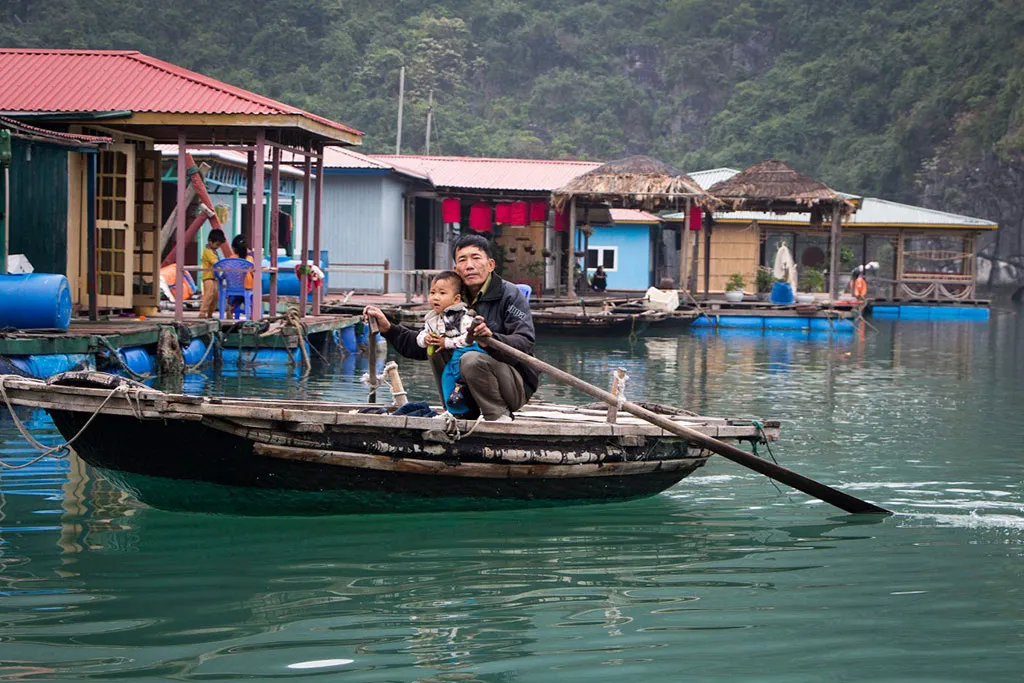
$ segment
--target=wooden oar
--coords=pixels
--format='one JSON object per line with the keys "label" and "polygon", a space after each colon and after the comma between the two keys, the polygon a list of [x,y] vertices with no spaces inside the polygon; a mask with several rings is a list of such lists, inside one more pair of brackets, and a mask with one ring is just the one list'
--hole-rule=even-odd
{"label": "wooden oar", "polygon": [[368,347],[369,381],[370,390],[368,396],[367,402],[372,404],[376,402],[377,389],[379,385],[379,379],[376,372],[377,360],[377,340],[378,328],[376,319],[369,317]]}
{"label": "wooden oar", "polygon": [[662,415],[657,414],[629,401],[622,402],[614,395],[491,337],[476,337],[475,341],[531,367],[539,373],[544,373],[564,384],[568,385],[674,434],[681,436],[737,463],[850,513],[894,514],[888,510],[833,488],[769,461],[762,459],[736,447],[679,424]]}

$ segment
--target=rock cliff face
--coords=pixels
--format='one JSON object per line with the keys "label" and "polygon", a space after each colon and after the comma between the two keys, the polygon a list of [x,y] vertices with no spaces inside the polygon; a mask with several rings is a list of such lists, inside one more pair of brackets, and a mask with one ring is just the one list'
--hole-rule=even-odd
{"label": "rock cliff face", "polygon": [[993,220],[999,224],[999,229],[980,238],[978,244],[979,257],[978,270],[980,283],[995,289],[1014,289],[1024,286],[1024,159],[1002,159],[989,150],[971,158],[963,159],[945,149],[926,163],[917,178],[917,185],[922,206]]}

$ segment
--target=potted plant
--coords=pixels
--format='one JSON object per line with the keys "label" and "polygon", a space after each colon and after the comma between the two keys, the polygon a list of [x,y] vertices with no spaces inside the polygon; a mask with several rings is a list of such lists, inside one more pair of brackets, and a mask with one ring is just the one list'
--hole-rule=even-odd
{"label": "potted plant", "polygon": [[738,302],[742,301],[744,295],[743,290],[745,283],[744,276],[740,273],[734,273],[729,276],[726,286],[725,296],[727,301],[734,302]]}
{"label": "potted plant", "polygon": [[764,301],[768,300],[771,291],[775,280],[772,271],[765,267],[759,267],[756,272],[755,279],[755,285],[759,300]]}
{"label": "potted plant", "polygon": [[803,272],[799,280],[800,288],[804,293],[798,294],[796,298],[798,303],[811,303],[815,300],[814,293],[822,292],[824,288],[824,277],[821,271],[811,267],[807,267]]}

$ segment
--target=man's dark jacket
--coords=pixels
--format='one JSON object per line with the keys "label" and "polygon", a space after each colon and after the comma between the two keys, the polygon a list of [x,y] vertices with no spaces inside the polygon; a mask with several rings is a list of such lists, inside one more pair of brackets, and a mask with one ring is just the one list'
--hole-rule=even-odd
{"label": "man's dark jacket", "polygon": [[[534,327],[528,302],[518,287],[492,273],[490,281],[471,308],[483,318],[496,339],[516,349],[532,355],[535,337]],[[411,359],[427,360],[427,350],[416,343],[417,331],[393,323],[388,332],[381,335],[402,355]],[[522,376],[526,396],[528,400],[538,387],[539,376],[533,369],[492,349],[486,349],[489,355],[512,366]],[[464,290],[464,300],[469,301]]]}

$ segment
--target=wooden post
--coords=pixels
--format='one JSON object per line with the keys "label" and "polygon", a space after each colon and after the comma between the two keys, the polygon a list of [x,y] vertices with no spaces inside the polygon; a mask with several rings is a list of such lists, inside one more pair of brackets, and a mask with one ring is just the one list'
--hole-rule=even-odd
{"label": "wooden post", "polygon": [[[698,289],[698,282],[697,278],[699,257],[699,235],[694,232],[692,243],[692,248],[690,268],[691,269],[690,278],[690,286],[691,294],[695,299]],[[701,231],[705,230],[701,225]]]}
{"label": "wooden post", "polygon": [[253,229],[252,241],[254,265],[253,290],[253,320],[261,320],[263,311],[262,300],[262,270],[263,248],[263,207],[265,168],[265,129],[259,128],[256,132],[256,139],[253,157],[255,162],[253,172],[253,181],[250,189],[253,200],[250,210]]}
{"label": "wooden post", "polygon": [[833,205],[830,239],[829,292],[833,302],[838,298],[838,279],[840,263],[841,241],[842,204],[837,200]]}
{"label": "wooden post", "polygon": [[388,295],[389,289],[389,272],[390,264],[389,259],[385,259],[383,263],[384,274],[383,275],[383,293]]}
{"label": "wooden post", "polygon": [[691,234],[691,220],[690,213],[691,199],[687,197],[685,203],[685,213],[682,228],[684,235],[680,235],[681,238],[686,237],[679,240],[680,250],[679,276],[677,286],[679,290],[689,291],[689,281],[687,268],[688,264],[688,251],[690,246]]}
{"label": "wooden post", "polygon": [[302,233],[300,262],[302,267],[299,279],[299,307],[300,317],[305,317],[306,311],[306,290],[307,276],[305,271],[308,264],[309,230],[310,222],[309,217],[311,202],[310,198],[311,184],[311,161],[307,144],[304,164]]}
{"label": "wooden post", "polygon": [[96,248],[97,244],[96,211],[96,190],[98,155],[98,150],[86,155],[88,166],[86,183],[87,187],[86,219],[87,243],[87,289],[89,313],[89,319],[94,321],[98,319],[97,255]]}
{"label": "wooden post", "polygon": [[570,201],[569,236],[568,257],[569,255],[568,269],[567,296],[570,300],[575,298],[575,267],[577,262],[575,257],[576,241],[576,201],[574,196]]}
{"label": "wooden post", "polygon": [[711,246],[712,226],[710,223],[704,231],[704,293],[706,298],[709,294],[710,276],[711,254],[710,256]]}
{"label": "wooden post", "polygon": [[394,401],[397,406],[405,405],[408,401],[406,392],[398,370],[397,364],[393,361],[389,361],[384,368],[384,372],[388,375]]}
{"label": "wooden post", "polygon": [[278,279],[279,216],[280,168],[281,149],[275,145],[272,149],[272,161],[270,199],[270,221],[269,260],[270,267],[269,284],[269,316],[276,316],[278,300]]}
{"label": "wooden post", "polygon": [[0,228],[0,274],[5,274],[8,272],[7,267],[9,248],[9,228],[10,194],[9,189],[10,177],[8,164],[0,164],[3,171],[3,194],[0,205],[2,228]]}
{"label": "wooden post", "polygon": [[176,242],[175,247],[176,258],[175,277],[176,286],[175,295],[175,322],[183,322],[184,317],[183,296],[185,277],[184,265],[185,259],[185,237],[186,227],[185,223],[186,215],[185,207],[186,185],[188,181],[186,177],[186,136],[183,128],[178,131],[177,179],[177,205],[182,208],[177,214],[175,238]]}
{"label": "wooden post", "polygon": [[[321,218],[323,210],[324,166],[324,149],[321,144],[318,148],[319,156],[316,167],[316,208],[313,226],[313,261],[316,265],[320,266],[321,228]],[[319,316],[322,294],[326,287],[326,282],[322,282],[320,287],[314,288],[313,295],[313,316]]]}
{"label": "wooden post", "polygon": [[[624,389],[624,385],[627,375],[624,368],[619,368],[614,371],[612,384],[610,393],[618,399],[623,399]],[[609,404],[606,422],[612,424],[616,423],[618,408],[618,404]]]}

